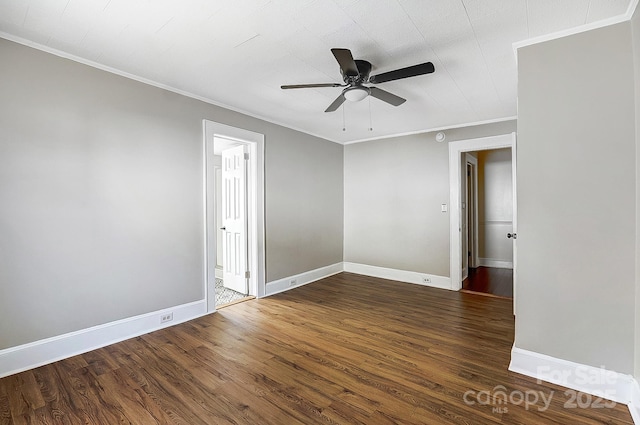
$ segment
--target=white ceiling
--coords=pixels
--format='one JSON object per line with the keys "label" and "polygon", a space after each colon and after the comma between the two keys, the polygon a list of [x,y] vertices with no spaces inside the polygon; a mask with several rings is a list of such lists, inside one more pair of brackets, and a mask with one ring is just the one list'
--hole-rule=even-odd
{"label": "white ceiling", "polygon": [[[188,93],[237,110],[338,142],[346,142],[512,117],[516,115],[517,70],[512,43],[626,14],[632,0],[179,0],[0,0],[0,31],[8,38],[25,40]],[[365,59],[373,63],[372,75],[427,61],[434,62],[436,73],[378,85],[408,101],[396,108],[373,98],[356,103],[345,102],[344,114],[347,129],[343,132],[343,109],[330,113],[323,112],[340,93],[340,88],[280,90],[282,84],[341,82],[339,68],[330,51],[332,47],[350,48],[356,59]]]}

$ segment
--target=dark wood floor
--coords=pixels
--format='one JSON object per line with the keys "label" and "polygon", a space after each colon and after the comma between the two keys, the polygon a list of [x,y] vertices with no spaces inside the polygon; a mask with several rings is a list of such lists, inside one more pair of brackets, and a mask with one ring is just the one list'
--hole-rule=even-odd
{"label": "dark wood floor", "polygon": [[502,297],[513,298],[513,269],[485,267],[479,267],[477,268],[469,268],[468,278],[464,280],[462,286],[463,290],[482,293]]}
{"label": "dark wood floor", "polygon": [[[538,383],[532,379],[507,371],[514,334],[512,303],[508,300],[443,290],[344,273],[275,296],[234,305],[214,314],[0,380],[0,424],[280,424],[559,424],[632,424],[626,405],[600,409],[562,408],[569,399],[561,387]],[[542,402],[526,409],[524,405],[483,405],[476,403],[479,391],[534,392],[551,398],[550,409],[544,410]]]}

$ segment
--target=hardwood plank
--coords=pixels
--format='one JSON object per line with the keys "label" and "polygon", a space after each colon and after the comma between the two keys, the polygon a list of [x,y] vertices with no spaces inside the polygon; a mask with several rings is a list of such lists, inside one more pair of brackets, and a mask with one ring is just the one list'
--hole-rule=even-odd
{"label": "hardwood plank", "polygon": [[298,419],[296,415],[290,415],[288,411],[281,406],[281,401],[270,387],[264,384],[265,376],[255,372],[256,368],[248,368],[231,360],[225,358],[209,348],[202,346],[190,354],[206,368],[216,371],[219,379],[223,382],[224,393],[231,395],[233,399],[241,401],[261,414],[261,423],[278,425],[283,423],[300,424],[306,423]]}
{"label": "hardwood plank", "polygon": [[0,380],[0,425],[12,425],[13,422],[7,389],[5,384],[9,382],[8,378],[5,380]]}
{"label": "hardwood plank", "polygon": [[[172,394],[167,392],[155,379],[144,370],[140,368],[136,362],[138,358],[128,353],[126,344],[117,344],[105,348],[110,352],[114,359],[121,366],[114,372],[120,378],[127,381],[127,385],[132,388],[139,388],[142,390],[136,394],[129,394],[122,396],[128,399],[135,399],[138,397],[145,403],[149,404],[148,411],[154,418],[164,416],[171,419],[170,423],[182,425],[189,425],[191,414]],[[112,391],[124,390],[118,381],[118,387],[111,387]],[[129,404],[129,400],[122,402],[125,409]],[[101,381],[108,379],[110,374],[107,374],[105,378],[100,377]],[[156,406],[161,412],[163,413],[156,413]],[[120,374],[127,374],[125,378]],[[104,385],[109,385],[105,381]]]}
{"label": "hardwood plank", "polygon": [[101,375],[97,378],[101,387],[106,388],[111,392],[110,398],[114,399],[118,399],[124,413],[135,424],[172,424],[187,423],[183,421],[175,421],[162,411],[156,403],[121,369],[116,370]]}
{"label": "hardwood plank", "polygon": [[[117,369],[117,365],[109,355],[107,351],[103,349],[96,349],[98,350],[91,351],[82,355],[82,357],[95,375],[100,375],[111,371]],[[75,365],[70,366],[66,369],[74,369]]]}
{"label": "hardwood plank", "polygon": [[51,421],[45,421],[42,423],[69,424],[81,423],[81,419],[77,415],[75,410],[71,404],[68,396],[62,382],[66,377],[64,379],[59,376],[56,371],[57,362],[33,370],[34,375],[41,393],[46,404],[39,413],[51,419]]}
{"label": "hardwood plank", "polygon": [[[85,367],[77,369],[65,362],[60,362],[53,365],[55,366],[59,376],[63,377],[62,382],[63,387],[75,412],[87,423],[95,423],[134,424],[125,414],[117,398],[110,395],[108,391],[105,391],[99,383],[91,367]],[[100,368],[101,374],[106,373],[103,368]]]}
{"label": "hardwood plank", "polygon": [[[127,369],[130,377],[139,379],[139,385],[146,391],[148,395],[156,400],[166,414],[173,418],[183,418],[185,424],[207,424],[207,413],[202,408],[198,393],[193,394],[191,383],[184,381],[173,365],[165,365],[162,361],[151,354],[142,357],[134,352],[132,359],[139,373],[135,373],[131,368]],[[226,424],[230,422],[224,418],[220,418],[220,424]]]}
{"label": "hardwood plank", "polygon": [[462,286],[463,290],[479,293],[487,295],[508,298],[513,298],[513,269],[508,269],[482,266],[475,268],[470,268],[467,279],[464,280]]}
{"label": "hardwood plank", "polygon": [[38,388],[32,372],[28,371],[7,377],[6,388],[9,409],[13,420],[15,424],[28,423],[36,423],[36,410],[46,405]]}
{"label": "hardwood plank", "polygon": [[[235,304],[213,314],[7,378],[0,379],[0,425],[31,423],[53,424],[118,423],[187,425],[222,424],[306,425],[319,424],[556,424],[633,424],[626,406],[618,405],[608,408],[565,408],[570,395],[562,388],[507,371],[515,331],[511,300],[459,293],[347,273],[343,273],[272,297]],[[514,403],[502,406],[465,402],[465,394],[491,393],[499,389],[508,392],[533,392],[550,400],[548,407],[541,400],[530,406]]]}

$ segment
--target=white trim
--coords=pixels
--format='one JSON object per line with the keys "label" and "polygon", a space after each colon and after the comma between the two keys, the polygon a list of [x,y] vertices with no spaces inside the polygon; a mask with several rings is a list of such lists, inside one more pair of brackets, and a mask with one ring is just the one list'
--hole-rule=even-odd
{"label": "white trim", "polygon": [[628,406],[630,413],[635,424],[640,424],[640,386],[634,378],[631,385],[630,400]]}
{"label": "white trim", "polygon": [[346,145],[365,142],[398,137],[420,134],[435,132],[469,127],[504,122],[517,120],[517,115],[515,116],[511,116],[494,119],[479,121],[475,122],[455,124],[447,126],[432,128],[401,133],[370,138],[344,142],[341,144]]}
{"label": "white trim", "polygon": [[451,290],[457,290],[461,289],[462,283],[461,275],[462,271],[461,254],[461,210],[460,206],[461,200],[461,154],[465,152],[504,148],[512,148],[512,161],[515,161],[515,156],[513,156],[515,143],[515,133],[503,135],[456,141],[449,143],[449,171],[450,193],[450,276]]}
{"label": "white trim", "polygon": [[544,381],[620,403],[630,404],[634,379],[631,375],[629,375],[607,370],[603,367],[599,368],[585,365],[518,348],[514,346],[511,352],[511,361],[508,370]]}
{"label": "white trim", "polygon": [[498,260],[486,258],[479,258],[479,264],[480,266],[496,268],[511,269],[513,269],[513,263],[512,261],[508,261]]}
{"label": "white trim", "polygon": [[[409,283],[443,289],[451,289],[450,279],[446,277],[424,273],[387,268],[350,262],[344,262],[344,271],[363,275]],[[424,277],[431,280],[428,284],[423,281]]]}
{"label": "white trim", "polygon": [[577,34],[605,27],[613,25],[631,20],[638,4],[639,0],[632,0],[625,13],[620,15],[575,27],[544,35],[527,39],[513,43],[512,46],[517,58],[517,50],[524,47],[558,39]]}
{"label": "white trim", "polygon": [[[343,272],[343,263],[335,263],[337,264],[330,265],[295,275],[273,281],[267,283],[264,296],[269,296],[320,280],[325,278]],[[293,279],[297,282],[293,285],[290,284]]]}
{"label": "white trim", "polygon": [[624,14],[586,24],[552,33],[539,36],[516,42],[512,44],[514,51],[516,51],[520,48],[570,36],[613,25],[627,21],[629,18]]}
{"label": "white trim", "polygon": [[210,240],[208,228],[209,214],[211,205],[207,205],[211,195],[216,190],[207,183],[210,179],[212,170],[210,166],[208,158],[207,135],[207,127],[206,120],[202,121],[202,131],[203,143],[202,147],[203,173],[203,216],[202,228],[204,229],[203,248],[204,259],[203,266],[204,297],[206,301],[208,314],[216,311],[215,300],[215,291],[209,291],[209,283],[210,264],[209,257],[211,253],[209,249]]}
{"label": "white trim", "polygon": [[[27,370],[90,351],[112,344],[157,330],[188,321],[207,314],[206,300],[197,301],[107,323],[14,347],[0,350],[0,378]],[[173,313],[173,320],[162,324],[159,317],[168,313]]]}
{"label": "white trim", "polygon": [[473,233],[472,237],[473,245],[471,264],[468,264],[468,267],[476,267],[480,264],[479,255],[479,220],[478,216],[479,212],[478,199],[478,159],[470,154],[466,154],[467,163],[471,163],[473,167],[473,187],[472,189],[474,201],[473,210]]}

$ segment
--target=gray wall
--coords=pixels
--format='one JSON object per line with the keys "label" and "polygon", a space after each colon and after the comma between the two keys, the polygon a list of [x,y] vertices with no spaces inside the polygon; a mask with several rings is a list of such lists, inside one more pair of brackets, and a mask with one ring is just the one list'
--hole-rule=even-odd
{"label": "gray wall", "polygon": [[329,142],[0,39],[0,291],[0,349],[180,304],[203,299],[203,195],[202,120],[207,119],[265,134],[266,272],[268,281],[342,261],[342,188],[343,146]]}
{"label": "gray wall", "polygon": [[343,261],[343,146],[300,134],[298,138],[286,137],[269,137],[267,141],[267,164],[271,164],[267,170],[267,196],[266,200],[267,240],[267,282]]}
{"label": "gray wall", "polygon": [[[634,14],[631,22],[632,30],[632,45],[634,56],[635,103],[636,137],[636,170],[640,170],[640,8],[637,7]],[[635,300],[636,308],[635,331],[635,378],[640,381],[640,185],[636,180],[636,282]]]}
{"label": "gray wall", "polygon": [[505,149],[495,149],[477,152],[478,164],[478,225],[479,255],[480,259],[492,260],[506,262],[513,262],[513,244],[511,240],[506,238],[506,234],[513,231],[513,191],[512,168],[512,155],[510,147]]}
{"label": "gray wall", "polygon": [[518,233],[517,308],[515,345],[520,348],[579,363],[626,373],[633,373],[636,194],[634,90],[630,24],[624,23],[519,49],[518,58],[519,75],[518,162]]}
{"label": "gray wall", "polygon": [[449,213],[441,213],[440,208],[442,203],[449,204],[448,149],[447,142],[515,132],[515,121],[445,131],[447,143],[435,143],[435,133],[428,133],[346,145],[344,153],[345,170],[344,177],[344,224],[345,232],[344,241],[345,261],[449,277]]}

